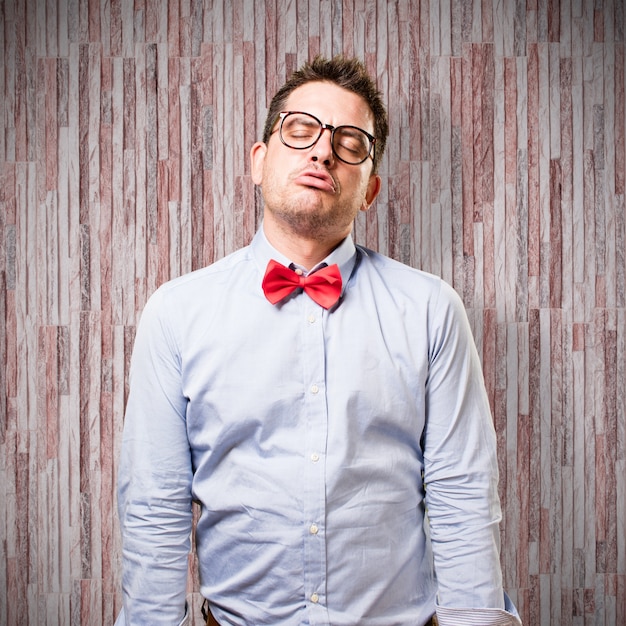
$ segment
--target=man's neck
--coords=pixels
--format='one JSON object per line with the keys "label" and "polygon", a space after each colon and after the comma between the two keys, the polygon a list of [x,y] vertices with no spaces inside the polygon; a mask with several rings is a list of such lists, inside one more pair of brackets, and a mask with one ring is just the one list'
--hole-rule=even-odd
{"label": "man's neck", "polygon": [[292,232],[288,233],[278,228],[274,228],[270,225],[264,224],[264,232],[267,239],[272,246],[296,264],[308,270],[314,267],[330,255],[332,251],[340,245],[347,235],[345,234],[333,239],[317,239],[301,236]]}

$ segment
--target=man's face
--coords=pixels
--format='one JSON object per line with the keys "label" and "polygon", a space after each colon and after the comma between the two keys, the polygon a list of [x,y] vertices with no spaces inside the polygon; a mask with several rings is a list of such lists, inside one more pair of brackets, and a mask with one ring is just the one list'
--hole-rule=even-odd
{"label": "man's face", "polygon": [[[253,181],[262,187],[265,206],[265,220],[268,225],[299,236],[319,241],[340,240],[349,234],[358,211],[367,209],[373,202],[380,188],[380,178],[372,173],[373,164],[370,157],[358,165],[345,164],[332,153],[330,130],[325,129],[317,143],[306,149],[295,149],[285,146],[280,140],[277,123],[267,144],[256,143],[251,150],[251,168]],[[299,111],[312,114],[322,122],[333,126],[352,125],[374,134],[373,116],[366,102],[360,96],[328,82],[312,82],[299,87],[291,93],[284,108],[287,111]]]}

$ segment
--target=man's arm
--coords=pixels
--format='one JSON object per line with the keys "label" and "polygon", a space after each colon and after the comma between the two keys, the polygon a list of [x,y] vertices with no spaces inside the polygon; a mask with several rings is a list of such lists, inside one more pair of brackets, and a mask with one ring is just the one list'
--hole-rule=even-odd
{"label": "man's arm", "polygon": [[424,444],[426,499],[437,580],[440,624],[518,624],[517,619],[504,611],[505,604],[499,555],[499,526],[501,514],[498,492],[498,470],[496,454],[496,438],[479,360],[462,302],[452,288],[444,284],[431,323],[430,366],[427,390],[426,425]]}
{"label": "man's arm", "polygon": [[191,461],[185,421],[186,398],[182,394],[180,361],[175,338],[164,321],[162,292],[157,292],[145,307],[138,330],[131,364],[130,391],[126,411],[118,487],[118,506],[122,534],[124,615],[126,624],[177,625],[184,618],[186,586],[192,517],[191,512]]}

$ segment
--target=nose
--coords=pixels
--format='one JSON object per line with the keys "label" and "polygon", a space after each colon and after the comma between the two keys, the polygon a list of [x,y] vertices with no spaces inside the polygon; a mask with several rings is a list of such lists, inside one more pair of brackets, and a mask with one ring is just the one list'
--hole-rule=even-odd
{"label": "nose", "polygon": [[332,131],[328,128],[323,128],[322,133],[317,142],[311,147],[311,159],[315,162],[320,161],[328,167],[334,162],[334,154],[332,146]]}

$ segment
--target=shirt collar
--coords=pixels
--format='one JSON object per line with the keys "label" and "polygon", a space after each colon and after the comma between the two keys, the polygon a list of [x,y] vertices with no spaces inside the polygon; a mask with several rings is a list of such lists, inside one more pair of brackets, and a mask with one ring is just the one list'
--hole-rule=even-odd
{"label": "shirt collar", "polygon": [[[311,271],[318,269],[324,265],[328,265],[337,264],[341,272],[343,288],[342,293],[344,291],[355,266],[357,256],[356,251],[356,247],[353,240],[352,235],[348,235],[325,259],[314,267]],[[250,247],[254,258],[262,275],[264,275],[267,264],[272,259],[277,261],[288,267],[292,264],[298,266],[293,261],[271,245],[264,233],[262,225],[251,242]]]}

